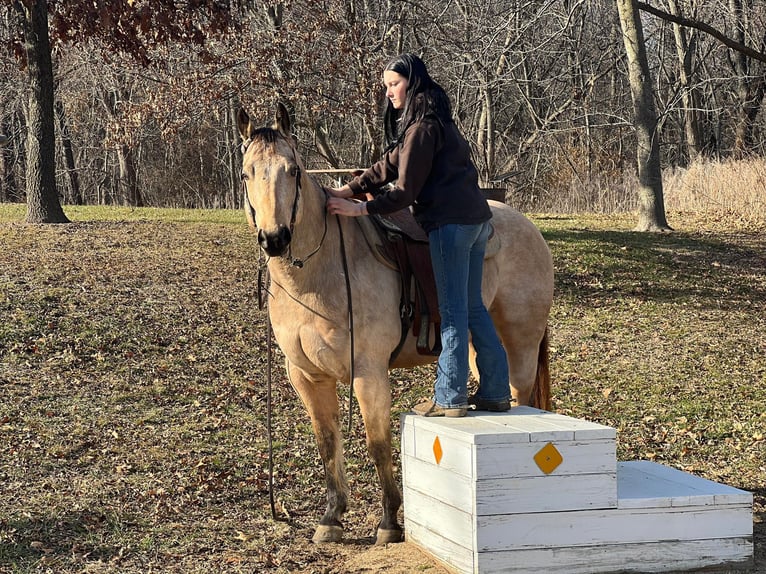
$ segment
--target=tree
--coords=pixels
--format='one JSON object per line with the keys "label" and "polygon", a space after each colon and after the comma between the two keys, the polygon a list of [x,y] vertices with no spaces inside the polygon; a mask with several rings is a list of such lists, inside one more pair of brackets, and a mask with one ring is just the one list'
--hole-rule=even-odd
{"label": "tree", "polygon": [[[172,0],[148,0],[137,5],[131,0],[108,0],[101,2],[82,0],[53,3],[52,29],[56,40],[62,42],[81,42],[89,38],[97,38],[116,51],[129,54],[142,64],[148,64],[150,48],[172,41],[201,45],[205,43],[208,34],[213,35],[227,29],[230,23],[231,10],[228,2],[192,2],[186,5],[178,5]],[[12,6],[19,12],[24,49],[23,53],[31,90],[28,109],[27,166],[27,221],[31,223],[58,223],[69,222],[61,206],[55,181],[55,158],[54,85],[48,15],[49,7],[46,0],[12,0]],[[132,163],[126,160],[121,166],[129,177]],[[123,150],[122,158],[130,158],[130,150]]]}
{"label": "tree", "polygon": [[[673,23],[674,41],[679,64],[679,78],[683,108],[683,122],[686,141],[686,155],[689,162],[693,161],[702,153],[704,145],[702,139],[702,133],[700,125],[700,115],[698,109],[699,94],[693,82],[693,61],[697,40],[697,34],[696,30],[689,31],[678,23]],[[670,12],[678,17],[682,16],[682,9],[677,0],[668,0]]]}
{"label": "tree", "polygon": [[61,206],[55,180],[54,80],[49,37],[46,0],[19,0],[14,3],[22,21],[30,91],[28,110],[26,121],[28,130],[26,150],[27,163],[26,176],[27,208],[26,222],[31,223],[65,223],[69,221]]}
{"label": "tree", "polygon": [[[685,17],[679,13],[674,0],[670,0],[671,14],[642,2],[636,2],[637,8],[674,23],[678,27],[686,27],[702,31],[713,37],[734,51],[728,61],[735,74],[734,80],[736,97],[738,100],[736,108],[733,146],[735,155],[742,156],[752,152],[755,144],[754,138],[755,121],[761,109],[766,93],[766,78],[762,64],[766,62],[766,34],[763,30],[763,15],[760,20],[756,18],[757,12],[752,2],[740,0],[728,0],[729,19],[734,22],[734,38],[729,37],[708,23]],[[758,50],[747,44],[748,35],[753,35],[758,43]],[[756,70],[756,64],[760,64],[760,68]]]}
{"label": "tree", "polygon": [[639,177],[639,210],[636,231],[671,231],[666,219],[663,193],[658,124],[650,73],[640,15],[635,0],[617,0],[617,4],[628,63],[628,69],[634,112],[634,125],[636,136],[638,179]]}

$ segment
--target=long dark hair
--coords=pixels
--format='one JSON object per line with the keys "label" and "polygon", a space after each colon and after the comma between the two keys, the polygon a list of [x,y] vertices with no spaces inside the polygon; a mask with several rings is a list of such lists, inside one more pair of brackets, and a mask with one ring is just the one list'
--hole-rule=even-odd
{"label": "long dark hair", "polygon": [[443,88],[431,78],[424,63],[417,55],[405,53],[391,59],[383,70],[394,71],[408,80],[408,86],[406,91],[405,104],[401,110],[396,110],[388,99],[384,115],[384,127],[387,151],[400,143],[406,129],[414,122],[422,119],[429,114],[435,116],[444,124],[452,122],[452,114],[450,100]]}

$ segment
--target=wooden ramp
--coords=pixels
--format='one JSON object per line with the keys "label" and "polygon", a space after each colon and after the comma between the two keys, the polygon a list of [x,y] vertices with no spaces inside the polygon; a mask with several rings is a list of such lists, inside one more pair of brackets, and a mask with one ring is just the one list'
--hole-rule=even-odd
{"label": "wooden ramp", "polygon": [[470,413],[466,418],[424,418],[409,414],[402,415],[402,453],[405,537],[459,573],[531,573],[662,572],[716,567],[743,568],[752,565],[753,549],[752,494],[648,461],[616,462],[615,428],[527,407],[517,407],[506,413]]}

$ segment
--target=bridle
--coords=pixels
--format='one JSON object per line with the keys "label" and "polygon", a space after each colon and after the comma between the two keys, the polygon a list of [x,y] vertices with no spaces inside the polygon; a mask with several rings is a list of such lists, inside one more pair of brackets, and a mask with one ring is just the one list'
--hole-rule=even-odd
{"label": "bridle", "polygon": [[[297,160],[297,155],[294,147],[291,147],[293,153],[295,168],[295,192],[291,210],[290,222],[288,227],[291,238],[294,237],[295,227],[299,202],[301,197],[301,184],[302,172]],[[302,268],[306,262],[320,250],[325,240],[327,233],[327,216],[323,217],[324,226],[323,233],[317,246],[306,256],[302,258],[296,258],[292,256],[292,240],[289,242],[287,251],[282,257],[286,259],[292,267]],[[244,200],[247,204],[247,208],[254,214],[255,210],[249,200],[247,189],[246,181],[243,173],[242,180]],[[243,158],[252,140],[249,138],[242,143],[241,149]]]}
{"label": "bridle", "polygon": [[[343,231],[339,215],[336,215],[347,296],[347,306],[350,340],[350,357],[348,409],[348,435],[352,431],[353,412],[353,401],[355,370],[355,344],[352,300],[350,278]],[[274,492],[272,421],[272,363],[273,359],[272,342],[272,327],[270,319],[267,319],[267,417],[268,475],[269,497],[272,519],[277,520]],[[291,252],[292,239],[297,216],[297,212],[301,191],[301,169],[297,161],[296,149],[291,145],[296,170],[295,177],[295,194],[291,210],[291,216],[289,228],[291,238],[286,255],[281,256],[286,258],[291,266],[302,269],[306,261],[319,252],[327,236],[327,215],[326,210],[323,218],[324,224],[323,234],[316,248],[302,259],[293,258]],[[265,266],[259,265],[257,283],[257,297],[259,309],[263,309],[262,287],[264,280],[262,272]],[[253,214],[253,223],[255,211],[250,203],[245,179],[243,174],[243,194],[248,208]],[[241,149],[243,158],[253,139],[249,138],[243,141]],[[270,293],[267,285],[267,307]],[[267,271],[266,283],[270,282]],[[287,294],[297,301],[296,297]],[[327,192],[322,188],[326,197]]]}

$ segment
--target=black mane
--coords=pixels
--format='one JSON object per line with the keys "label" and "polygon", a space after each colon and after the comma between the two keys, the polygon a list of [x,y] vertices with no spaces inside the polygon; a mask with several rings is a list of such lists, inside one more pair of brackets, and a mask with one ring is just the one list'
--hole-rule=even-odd
{"label": "black mane", "polygon": [[270,127],[263,127],[255,130],[251,135],[251,140],[254,141],[257,139],[265,143],[271,144],[275,143],[277,139],[280,135],[279,131],[276,130]]}

